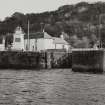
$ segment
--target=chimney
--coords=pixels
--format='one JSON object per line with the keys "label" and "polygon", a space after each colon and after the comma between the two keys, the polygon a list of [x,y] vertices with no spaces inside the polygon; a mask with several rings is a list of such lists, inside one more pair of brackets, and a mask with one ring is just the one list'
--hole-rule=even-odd
{"label": "chimney", "polygon": [[44,23],[42,23],[44,22],[40,23],[41,27],[41,32],[45,31],[44,30]]}
{"label": "chimney", "polygon": [[62,32],[60,36],[61,39],[64,39],[64,34],[66,33]]}

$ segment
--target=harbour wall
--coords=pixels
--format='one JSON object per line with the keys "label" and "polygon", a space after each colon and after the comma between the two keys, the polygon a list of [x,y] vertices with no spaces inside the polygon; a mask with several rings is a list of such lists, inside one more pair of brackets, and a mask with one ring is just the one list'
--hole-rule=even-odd
{"label": "harbour wall", "polygon": [[0,51],[0,69],[6,69],[10,68],[17,69],[36,69],[36,70],[40,69],[44,69],[59,68],[71,68],[71,53],[63,52],[55,51],[51,52],[53,51],[43,52],[30,52],[14,51]]}
{"label": "harbour wall", "polygon": [[38,52],[31,52],[13,51],[0,51],[0,69],[31,69],[35,70],[44,69],[48,69],[65,68],[72,68],[73,71],[78,72],[101,72],[105,71],[105,51],[103,50],[85,50],[87,49],[82,50],[78,49],[80,50],[73,50],[71,54],[71,52],[67,52],[58,50],[54,51]]}
{"label": "harbour wall", "polygon": [[89,49],[91,50],[78,50],[72,51],[72,69],[73,71],[86,72],[95,72],[93,73],[97,72],[101,72],[100,73],[104,71],[105,71],[105,51],[103,49],[99,50],[95,50],[91,49],[93,50]]}

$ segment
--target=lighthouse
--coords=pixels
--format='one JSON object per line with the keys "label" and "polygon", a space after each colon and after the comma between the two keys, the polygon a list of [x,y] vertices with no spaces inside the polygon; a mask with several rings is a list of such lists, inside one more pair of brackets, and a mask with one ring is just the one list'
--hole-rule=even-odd
{"label": "lighthouse", "polygon": [[16,28],[13,35],[13,40],[12,49],[15,50],[24,50],[24,33],[21,27],[17,26],[19,27],[16,27]]}

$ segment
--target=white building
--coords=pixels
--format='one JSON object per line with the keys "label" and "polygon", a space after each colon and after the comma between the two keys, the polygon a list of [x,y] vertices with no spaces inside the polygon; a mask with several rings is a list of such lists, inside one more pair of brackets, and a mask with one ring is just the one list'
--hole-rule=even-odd
{"label": "white building", "polygon": [[2,36],[0,38],[0,51],[4,51],[5,49],[5,38],[6,37]]}
{"label": "white building", "polygon": [[68,42],[61,38],[53,37],[53,41],[54,49],[64,49],[69,50],[70,46],[68,43]]}
{"label": "white building", "polygon": [[67,42],[62,38],[53,37],[48,34],[49,33],[44,32],[30,33],[29,36],[26,34],[24,34],[24,33],[20,27],[17,27],[14,34],[12,35],[14,36],[13,41],[13,45],[12,49],[14,50],[18,50],[31,51],[44,51],[48,49],[64,49],[68,50],[69,49],[69,45],[68,42]]}
{"label": "white building", "polygon": [[38,33],[33,33],[29,34],[29,46],[28,43],[28,37],[27,33],[24,37],[24,42],[25,40],[24,46],[25,44],[25,50],[28,50],[28,47],[30,51],[38,51],[45,50],[51,48],[53,48],[53,44],[52,46],[53,41],[51,36],[44,32],[36,32]]}

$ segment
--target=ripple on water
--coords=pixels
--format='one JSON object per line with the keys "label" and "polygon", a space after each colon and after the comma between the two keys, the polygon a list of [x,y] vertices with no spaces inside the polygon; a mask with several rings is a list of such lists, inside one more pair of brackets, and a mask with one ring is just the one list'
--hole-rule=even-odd
{"label": "ripple on water", "polygon": [[96,103],[99,103],[101,105],[103,104],[104,105],[105,101],[105,77],[103,73],[103,75],[91,74],[74,73],[69,69],[58,69],[53,70],[44,70],[40,71],[28,70],[0,70],[0,103],[1,103],[5,100],[7,100],[8,104],[5,105],[10,105],[32,105],[99,105]]}

